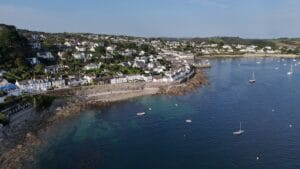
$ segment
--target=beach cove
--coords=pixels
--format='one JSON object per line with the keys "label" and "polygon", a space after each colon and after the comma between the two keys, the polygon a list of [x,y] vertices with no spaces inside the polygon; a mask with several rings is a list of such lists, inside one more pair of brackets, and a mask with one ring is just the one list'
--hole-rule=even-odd
{"label": "beach cove", "polygon": [[195,90],[199,87],[207,83],[206,77],[202,70],[197,70],[193,76],[185,82],[180,84],[158,83],[140,83],[116,85],[89,86],[81,88],[75,88],[64,90],[54,91],[47,93],[50,95],[59,96],[59,98],[55,100],[53,104],[49,109],[44,111],[41,115],[34,117],[31,124],[22,126],[23,127],[9,131],[11,135],[7,140],[2,141],[1,154],[0,163],[1,168],[22,168],[28,163],[33,163],[35,160],[34,153],[48,143],[40,137],[54,128],[69,120],[78,116],[87,109],[111,106],[113,103],[125,101],[133,98],[151,95],[163,94],[168,95],[182,95],[188,92]]}

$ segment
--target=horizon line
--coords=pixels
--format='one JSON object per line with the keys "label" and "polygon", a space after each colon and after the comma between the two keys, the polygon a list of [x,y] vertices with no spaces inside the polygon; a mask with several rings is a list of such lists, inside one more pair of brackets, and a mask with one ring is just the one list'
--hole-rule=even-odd
{"label": "horizon line", "polygon": [[33,32],[45,33],[54,34],[61,34],[65,33],[76,34],[93,34],[98,35],[117,36],[121,36],[137,38],[156,39],[161,39],[159,38],[168,39],[195,39],[200,38],[198,39],[213,38],[236,38],[252,40],[267,40],[286,39],[300,39],[300,37],[280,37],[264,38],[250,37],[246,37],[235,35],[221,35],[201,36],[145,36],[137,35],[125,34],[121,34],[115,33],[117,34],[94,32],[83,32],[77,31],[79,32],[71,31],[61,31],[57,32],[53,31],[46,31],[33,29],[21,27],[12,24],[0,23],[0,25],[3,24],[3,25],[12,26],[16,27],[17,30],[23,30]]}

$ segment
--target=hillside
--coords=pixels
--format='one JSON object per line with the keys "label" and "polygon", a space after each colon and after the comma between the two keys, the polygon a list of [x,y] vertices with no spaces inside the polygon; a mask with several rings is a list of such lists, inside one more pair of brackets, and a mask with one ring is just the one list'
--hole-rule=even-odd
{"label": "hillside", "polygon": [[0,70],[4,70],[9,71],[12,76],[16,76],[17,80],[19,78],[24,78],[27,76],[29,76],[28,72],[29,68],[26,59],[28,57],[31,55],[31,48],[27,40],[23,35],[19,34],[16,28],[17,27],[6,25],[1,24],[0,27]]}

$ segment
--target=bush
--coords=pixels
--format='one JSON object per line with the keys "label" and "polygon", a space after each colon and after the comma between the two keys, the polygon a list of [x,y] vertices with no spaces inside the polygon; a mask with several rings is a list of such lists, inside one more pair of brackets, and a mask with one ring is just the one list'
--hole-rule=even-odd
{"label": "bush", "polygon": [[4,101],[7,103],[13,103],[17,102],[17,97],[15,96],[10,96],[6,97]]}
{"label": "bush", "polygon": [[8,94],[4,91],[0,90],[0,97],[6,96]]}
{"label": "bush", "polygon": [[49,108],[52,104],[53,100],[54,102],[55,97],[51,96],[37,95],[39,96],[35,96],[34,99],[37,101],[35,102],[37,110],[40,110],[38,111],[43,110]]}
{"label": "bush", "polygon": [[0,124],[7,125],[9,122],[9,120],[4,113],[0,112]]}

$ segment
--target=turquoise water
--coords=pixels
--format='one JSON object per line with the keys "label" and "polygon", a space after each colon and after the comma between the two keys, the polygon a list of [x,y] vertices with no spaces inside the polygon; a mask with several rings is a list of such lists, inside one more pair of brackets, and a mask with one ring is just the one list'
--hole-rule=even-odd
{"label": "turquoise water", "polygon": [[[261,64],[256,63],[259,59],[229,59],[225,60],[212,60],[212,69],[207,70],[210,84],[205,87],[181,97],[159,96],[142,97],[123,102],[101,109],[88,111],[77,118],[58,127],[56,136],[48,136],[49,144],[38,156],[38,163],[37,168],[44,169],[153,169],[228,169],[300,169],[300,163],[300,75],[300,65],[295,68],[295,73],[290,77],[286,75],[291,65],[300,61],[273,59],[260,59]],[[240,136],[233,136],[232,132],[238,129],[240,120],[246,133]],[[255,73],[257,82],[253,85],[247,83],[253,70]],[[146,111],[145,116],[137,116],[136,112]],[[185,123],[186,119],[191,119],[193,123]]]}

